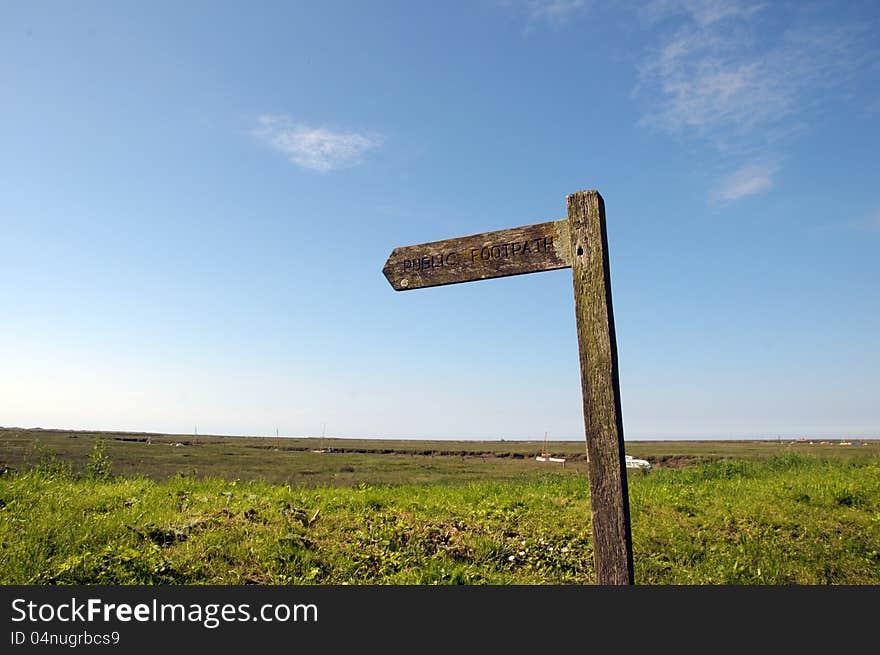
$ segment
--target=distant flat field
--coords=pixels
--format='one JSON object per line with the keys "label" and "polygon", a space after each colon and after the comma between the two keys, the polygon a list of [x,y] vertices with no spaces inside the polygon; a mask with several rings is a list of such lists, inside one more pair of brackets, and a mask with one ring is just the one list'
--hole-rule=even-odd
{"label": "distant flat field", "polygon": [[[18,471],[40,457],[53,457],[71,464],[74,470],[83,470],[97,440],[103,440],[115,474],[163,479],[179,474],[228,479],[259,480],[309,486],[354,486],[360,484],[409,484],[451,480],[518,479],[551,471],[575,475],[587,472],[584,442],[556,441],[548,443],[550,453],[566,458],[565,464],[536,462],[544,444],[540,441],[473,441],[247,437],[0,428],[0,466]],[[790,453],[814,455],[825,458],[880,457],[880,439],[815,439],[811,441],[784,440],[628,441],[626,453],[650,461],[655,468],[674,468],[721,459],[759,459]]]}

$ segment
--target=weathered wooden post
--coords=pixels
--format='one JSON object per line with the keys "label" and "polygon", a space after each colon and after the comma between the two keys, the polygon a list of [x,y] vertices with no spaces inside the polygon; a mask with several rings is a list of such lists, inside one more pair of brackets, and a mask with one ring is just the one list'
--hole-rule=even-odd
{"label": "weathered wooden post", "polygon": [[399,291],[571,267],[572,271],[582,384],[585,430],[589,468],[596,577],[598,584],[633,585],[633,563],[615,334],[612,309],[608,252],[603,200],[597,191],[584,191],[567,196],[568,219],[393,249],[382,271],[394,289]]}
{"label": "weathered wooden post", "polygon": [[618,372],[617,349],[613,315],[604,203],[598,191],[587,191],[568,195],[567,202],[575,308],[580,359],[585,430],[588,458],[594,544],[594,564],[598,584],[634,584],[628,493]]}

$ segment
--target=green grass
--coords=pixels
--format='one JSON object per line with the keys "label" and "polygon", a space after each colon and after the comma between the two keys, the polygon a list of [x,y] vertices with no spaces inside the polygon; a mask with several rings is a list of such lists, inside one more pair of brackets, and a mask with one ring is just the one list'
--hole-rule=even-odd
{"label": "green grass", "polygon": [[[532,466],[527,471],[508,470],[493,479],[432,475],[426,482],[402,484],[302,485],[190,475],[104,478],[101,472],[62,465],[47,452],[35,468],[23,467],[0,477],[0,584],[591,584],[593,579],[588,479],[581,472]],[[679,469],[665,468],[630,474],[630,490],[636,581],[640,584],[880,584],[880,459],[872,457],[827,458],[790,453],[753,459],[718,459]]]}

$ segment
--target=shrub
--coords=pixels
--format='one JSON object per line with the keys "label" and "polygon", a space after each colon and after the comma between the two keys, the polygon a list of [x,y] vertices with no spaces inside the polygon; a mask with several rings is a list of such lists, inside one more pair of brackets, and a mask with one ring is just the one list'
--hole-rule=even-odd
{"label": "shrub", "polygon": [[92,450],[87,457],[89,458],[86,466],[87,478],[94,480],[108,480],[111,476],[111,461],[106,452],[106,446],[103,439],[97,439]]}
{"label": "shrub", "polygon": [[72,471],[71,463],[58,459],[57,452],[35,440],[32,445],[31,450],[25,461],[28,468],[43,473],[51,475],[70,475]]}

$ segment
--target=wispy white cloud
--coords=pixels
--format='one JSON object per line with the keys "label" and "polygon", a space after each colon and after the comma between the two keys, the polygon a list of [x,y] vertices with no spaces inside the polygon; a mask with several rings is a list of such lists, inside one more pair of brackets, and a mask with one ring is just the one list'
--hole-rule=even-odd
{"label": "wispy white cloud", "polygon": [[531,32],[533,28],[537,28],[548,25],[559,27],[573,20],[584,12],[589,6],[587,0],[492,0],[495,5],[505,10],[514,12],[525,17],[526,21],[525,32]]}
{"label": "wispy white cloud", "polygon": [[679,135],[706,137],[718,143],[726,141],[732,134],[742,136],[760,126],[780,120],[791,112],[794,98],[784,79],[780,80],[766,60],[735,57],[722,52],[730,46],[715,34],[687,31],[666,42],[651,62],[643,67],[642,76],[653,89],[653,102],[640,123]]}
{"label": "wispy white cloud", "polygon": [[568,20],[585,8],[585,0],[526,0],[526,7],[530,21],[545,21],[556,24],[561,24]]}
{"label": "wispy white cloud", "polygon": [[695,139],[712,147],[728,162],[739,160],[739,168],[721,180],[711,195],[716,201],[729,202],[770,188],[777,166],[741,162],[779,161],[779,149],[793,133],[807,129],[812,113],[820,102],[821,92],[842,85],[867,63],[873,48],[864,48],[864,30],[857,26],[814,24],[788,16],[770,15],[768,5],[748,0],[656,0],[641,10],[641,17],[661,34],[640,68],[636,93],[645,103],[640,125],[687,139]]}
{"label": "wispy white cloud", "polygon": [[[764,5],[723,3],[723,8],[716,8],[721,3],[709,2],[687,2],[688,6],[695,5],[690,16],[672,36],[666,38],[648,63],[642,68],[642,82],[660,91],[659,104],[654,113],[667,128],[675,129],[696,117],[698,126],[738,128],[742,133],[763,128],[786,119],[794,111],[816,97],[818,92],[844,83],[878,52],[863,47],[863,31],[859,26],[794,24],[771,34],[765,29],[759,35],[758,24]],[[696,99],[692,106],[688,98]]]}
{"label": "wispy white cloud", "polygon": [[286,115],[260,115],[258,119],[258,127],[252,131],[254,135],[288,157],[291,162],[303,168],[323,172],[354,166],[361,162],[364,154],[368,151],[379,147],[382,143],[382,138],[376,135],[354,132],[342,132],[295,122]]}
{"label": "wispy white cloud", "polygon": [[652,22],[671,16],[685,15],[701,26],[709,25],[725,18],[730,18],[734,17],[747,18],[765,8],[766,4],[758,2],[738,2],[734,0],[655,0],[644,4],[641,8],[642,17]]}
{"label": "wispy white cloud", "polygon": [[774,164],[762,163],[746,165],[725,176],[712,192],[712,198],[722,205],[767,190],[772,187],[778,167]]}

